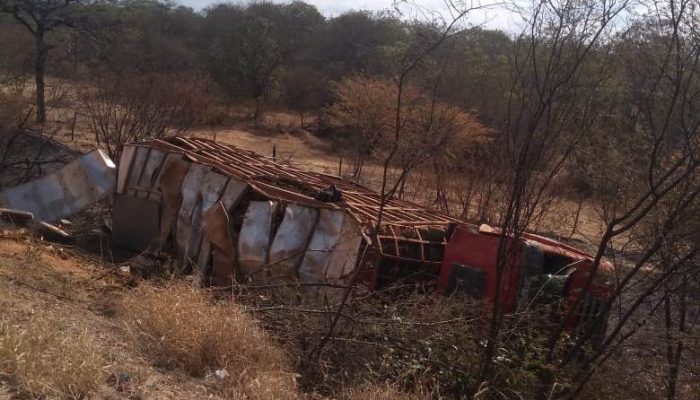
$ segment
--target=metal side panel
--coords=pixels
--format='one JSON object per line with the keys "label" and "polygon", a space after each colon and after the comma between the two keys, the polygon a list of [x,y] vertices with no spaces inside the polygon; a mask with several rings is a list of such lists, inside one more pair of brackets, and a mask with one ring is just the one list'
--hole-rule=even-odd
{"label": "metal side panel", "polygon": [[360,228],[356,221],[347,214],[345,214],[339,240],[337,244],[333,249],[331,256],[326,268],[325,277],[326,281],[335,283],[339,283],[349,277],[351,273],[355,270],[360,246],[362,239],[360,232]]}
{"label": "metal side panel", "polygon": [[138,184],[146,163],[150,149],[146,147],[137,147],[129,172],[129,174],[126,180],[126,185],[124,189],[124,194],[134,194],[133,188],[138,187]]}
{"label": "metal side panel", "polygon": [[320,283],[324,282],[325,276],[329,261],[331,260],[331,252],[339,241],[343,223],[343,219],[345,212],[341,210],[336,210],[322,209],[319,214],[319,218],[299,269],[298,275],[301,280],[306,283]]}
{"label": "metal side panel", "polygon": [[211,170],[206,173],[202,182],[200,182],[200,191],[202,198],[203,205],[202,206],[203,212],[205,212],[219,200],[229,177]]}
{"label": "metal side panel", "polygon": [[200,188],[205,175],[209,171],[209,167],[204,166],[192,163],[184,179],[182,185],[182,204],[179,213],[179,217],[189,220],[192,216],[193,210],[200,195]]}
{"label": "metal side panel", "polygon": [[209,261],[210,249],[210,245],[207,239],[202,237],[204,220],[203,216],[219,199],[228,180],[226,176],[210,170],[205,173],[203,181],[200,184],[200,192],[201,204],[195,210],[198,215],[193,212],[190,228],[190,234],[187,253],[189,258],[197,261],[198,271],[205,269]]}
{"label": "metal side panel", "polygon": [[140,197],[149,198],[154,189],[154,185],[156,181],[158,171],[163,164],[166,156],[165,152],[153,149],[152,149],[145,163],[144,168],[137,186],[142,189],[148,189],[148,191],[139,192],[137,195]]}
{"label": "metal side panel", "polygon": [[159,172],[156,188],[159,193],[161,202],[161,225],[158,240],[158,245],[163,245],[167,240],[176,222],[182,199],[182,185],[187,174],[190,164],[183,159],[181,155],[172,153],[167,155],[163,166]]}
{"label": "metal side panel", "polygon": [[[230,227],[230,222],[228,214],[223,203],[218,201],[205,215],[205,235],[212,251],[210,254],[212,267],[210,275],[211,283],[215,286],[226,286],[231,285],[236,273],[236,253]],[[200,251],[200,259],[203,254]],[[207,259],[207,266],[209,262]]]}
{"label": "metal side panel", "polygon": [[296,205],[288,205],[285,209],[282,222],[278,229],[270,249],[269,262],[271,277],[292,278],[296,276],[296,270],[304,255],[308,243],[314,230],[319,211],[315,209]]}
{"label": "metal side panel", "polygon": [[136,147],[132,145],[127,145],[123,148],[119,163],[118,172],[117,193],[121,194],[125,192],[124,191],[134,157],[136,151]]}
{"label": "metal side panel", "polygon": [[244,182],[231,177],[221,197],[221,201],[224,207],[227,212],[237,205],[240,200],[247,191],[249,186]]}
{"label": "metal side panel", "polygon": [[181,193],[182,199],[176,226],[176,238],[179,262],[184,266],[189,258],[188,250],[191,234],[191,230],[193,223],[192,219],[195,215],[195,208],[201,205],[200,196],[200,186],[208,169],[210,168],[196,164],[191,164],[181,186]]}
{"label": "metal side panel", "polygon": [[238,247],[239,264],[243,277],[244,281],[250,281],[264,279],[264,270],[267,260],[268,252],[271,240],[272,228],[272,221],[277,203],[270,201],[264,202],[250,202],[244,218],[239,236]]}
{"label": "metal side panel", "polygon": [[114,193],[115,189],[116,173],[116,166],[103,150],[96,150],[77,159],[88,178],[95,199],[103,198]]}
{"label": "metal side panel", "polygon": [[[198,285],[202,285],[205,281],[206,276],[208,272],[207,270],[211,260],[212,246],[211,242],[206,237],[202,239],[198,252],[196,260],[195,277],[195,281]],[[205,219],[207,214],[205,214],[204,217]]]}
{"label": "metal side panel", "polygon": [[67,217],[83,210],[90,205],[113,193],[116,183],[116,173],[114,163],[99,150],[82,156],[55,172],[39,179],[6,190],[0,193],[0,201],[5,207],[33,213],[36,219],[51,222]]}
{"label": "metal side panel", "polygon": [[195,227],[201,226],[202,213],[201,210],[202,205],[201,198],[198,198],[193,208],[191,219],[185,220],[178,220],[178,225],[177,238],[178,246],[182,245],[183,246],[178,248],[181,265],[185,266],[197,263],[198,260],[199,246],[195,247],[193,246],[194,238],[197,234]]}
{"label": "metal side panel", "polygon": [[[357,267],[360,245],[363,239],[361,234],[359,225],[349,214],[345,213],[339,240],[333,249],[326,267],[325,276],[325,282],[338,285],[348,284],[352,274]],[[335,304],[341,301],[345,288],[330,287],[326,287],[319,290],[324,301],[330,304]]]}

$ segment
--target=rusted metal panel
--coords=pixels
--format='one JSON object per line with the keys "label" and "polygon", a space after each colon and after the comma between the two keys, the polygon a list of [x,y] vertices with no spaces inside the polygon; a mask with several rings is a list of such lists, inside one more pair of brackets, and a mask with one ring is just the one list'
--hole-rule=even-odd
{"label": "rusted metal panel", "polygon": [[92,204],[110,195],[114,192],[116,184],[116,167],[112,161],[103,151],[97,150],[80,157],[66,165],[58,171],[36,180],[6,190],[0,193],[0,204],[13,209],[31,212],[36,219],[50,222],[59,220],[83,210]]}
{"label": "rusted metal panel", "polygon": [[[231,285],[236,275],[236,257],[235,246],[230,228],[229,217],[223,202],[219,202],[208,210],[205,216],[205,237],[208,242],[212,250],[212,256],[211,283],[215,286],[226,286]],[[203,273],[199,280],[204,280]]]}
{"label": "rusted metal panel", "polygon": [[156,189],[160,195],[161,207],[160,230],[157,242],[159,246],[162,246],[170,235],[173,227],[176,222],[177,216],[181,205],[182,197],[181,187],[189,168],[189,163],[183,159],[181,155],[177,154],[168,154],[160,171],[157,180]]}
{"label": "rusted metal panel", "polygon": [[253,201],[249,205],[245,215],[239,236],[238,247],[239,266],[243,275],[243,279],[249,281],[262,280],[266,278],[264,270],[266,266],[271,239],[272,231],[272,224],[275,211],[277,207],[277,203],[272,201],[259,202]]}
{"label": "rusted metal panel", "polygon": [[284,216],[275,236],[270,249],[269,262],[270,273],[273,278],[280,278],[287,279],[292,278],[296,275],[296,271],[304,255],[308,243],[314,230],[318,216],[318,210],[311,208],[295,205],[288,205],[284,211]]}

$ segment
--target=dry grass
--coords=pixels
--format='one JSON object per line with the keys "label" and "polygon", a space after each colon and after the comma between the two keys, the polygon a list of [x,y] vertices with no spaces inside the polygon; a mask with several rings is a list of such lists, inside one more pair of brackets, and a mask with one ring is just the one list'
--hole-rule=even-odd
{"label": "dry grass", "polygon": [[28,394],[32,397],[43,397],[65,399],[83,399],[94,393],[106,377],[105,362],[89,334],[71,335],[62,332],[58,323],[45,317],[36,317],[24,326],[12,324],[7,318],[0,320],[0,376],[13,384],[19,392]]}
{"label": "dry grass", "polygon": [[195,376],[206,376],[218,370],[225,370],[227,376],[222,379],[212,378],[223,396],[234,399],[291,399],[297,397],[296,376],[291,371],[290,363],[287,356],[262,329],[257,322],[236,305],[213,304],[203,292],[182,284],[170,284],[163,288],[144,285],[136,289],[123,300],[120,314],[132,335],[135,342],[159,364],[166,367],[182,369]]}
{"label": "dry grass", "polygon": [[426,400],[432,397],[421,394],[410,394],[399,390],[389,385],[368,385],[363,387],[349,389],[344,392],[341,398],[345,400],[365,400],[369,399],[376,400]]}

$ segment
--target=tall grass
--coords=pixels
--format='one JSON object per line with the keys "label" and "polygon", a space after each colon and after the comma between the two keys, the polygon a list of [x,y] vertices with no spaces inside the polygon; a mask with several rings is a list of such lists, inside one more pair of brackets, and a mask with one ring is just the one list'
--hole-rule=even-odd
{"label": "tall grass", "polygon": [[346,400],[417,400],[426,400],[430,398],[430,396],[422,394],[410,394],[399,390],[389,385],[370,384],[359,388],[350,388],[345,390],[342,394],[341,399]]}
{"label": "tall grass", "polygon": [[91,337],[86,333],[75,335],[62,332],[57,323],[45,317],[36,317],[24,326],[11,323],[7,318],[0,319],[0,378],[10,382],[19,392],[34,398],[83,399],[95,392],[106,376],[105,361]]}
{"label": "tall grass", "polygon": [[206,376],[218,370],[226,370],[225,378],[219,380],[219,389],[225,397],[237,399],[291,399],[297,397],[296,379],[287,356],[280,348],[264,331],[256,321],[235,304],[213,304],[204,292],[181,284],[174,283],[161,288],[143,284],[124,299],[119,312],[135,342],[161,366],[181,369],[195,376]]}

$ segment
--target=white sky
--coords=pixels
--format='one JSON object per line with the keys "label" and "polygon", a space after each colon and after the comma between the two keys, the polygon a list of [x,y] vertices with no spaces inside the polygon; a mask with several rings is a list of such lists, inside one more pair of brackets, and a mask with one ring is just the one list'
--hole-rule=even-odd
{"label": "white sky", "polygon": [[[329,17],[336,16],[350,10],[362,10],[381,11],[393,8],[394,0],[304,0],[310,4],[315,5],[323,14]],[[471,13],[468,21],[473,24],[479,24],[489,28],[498,29],[513,33],[519,31],[517,26],[520,22],[519,16],[501,7],[493,7],[488,9],[478,10]],[[411,0],[411,3],[419,7],[404,4],[400,8],[405,18],[419,18],[421,14],[426,11],[438,12],[445,16],[449,16],[444,0]],[[220,0],[174,0],[177,2],[199,11],[210,5],[223,2],[234,2],[238,1]],[[286,2],[283,0],[272,0],[276,2]]]}

